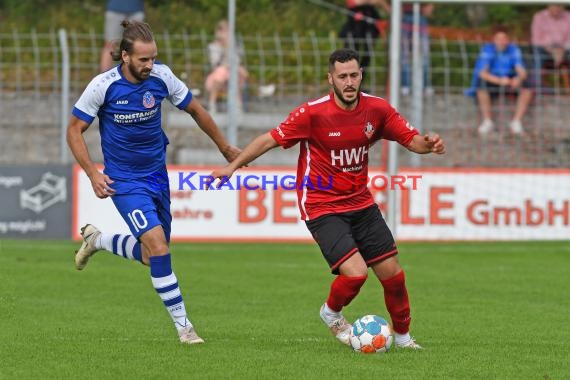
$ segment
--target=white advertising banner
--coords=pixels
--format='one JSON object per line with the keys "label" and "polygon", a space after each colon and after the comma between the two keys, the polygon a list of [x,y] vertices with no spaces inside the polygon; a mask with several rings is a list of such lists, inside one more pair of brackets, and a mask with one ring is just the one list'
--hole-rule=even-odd
{"label": "white advertising banner", "polygon": [[570,238],[570,170],[510,170],[504,169],[486,170],[450,170],[427,170],[414,173],[423,175],[418,181],[418,191],[409,190],[400,192],[397,232],[400,239],[413,240],[566,240]]}
{"label": "white advertising banner", "polygon": [[[426,169],[422,170],[401,170],[399,175],[389,178],[382,172],[372,169],[367,180],[377,202],[383,205],[387,191],[397,191],[399,210],[396,231],[398,240],[549,240],[570,238],[570,170],[504,170]],[[296,242],[313,241],[303,221],[299,219],[295,186],[295,168],[245,168],[236,173],[229,184],[218,190],[204,190],[208,175],[214,168],[178,166],[170,166],[168,170],[171,190],[172,241],[251,241]],[[79,228],[88,222],[107,232],[129,233],[129,229],[109,199],[102,200],[95,197],[90,182],[84,172],[76,166],[74,171],[73,224],[74,238],[79,239]]]}

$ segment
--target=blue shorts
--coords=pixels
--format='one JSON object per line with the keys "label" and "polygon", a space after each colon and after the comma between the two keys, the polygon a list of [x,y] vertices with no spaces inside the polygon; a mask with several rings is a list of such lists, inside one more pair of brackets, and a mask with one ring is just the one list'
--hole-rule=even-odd
{"label": "blue shorts", "polygon": [[137,239],[147,231],[159,225],[163,228],[167,241],[170,242],[172,216],[170,212],[170,191],[167,173],[161,174],[160,183],[156,180],[156,176],[149,178],[141,178],[125,180],[114,180],[111,186],[116,192],[111,198],[115,206],[130,229],[132,233]]}

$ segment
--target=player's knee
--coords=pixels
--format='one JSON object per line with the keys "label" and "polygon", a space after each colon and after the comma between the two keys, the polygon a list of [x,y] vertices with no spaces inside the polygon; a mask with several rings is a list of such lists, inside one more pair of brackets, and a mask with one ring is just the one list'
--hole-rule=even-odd
{"label": "player's knee", "polygon": [[168,244],[166,240],[160,239],[143,239],[142,244],[149,257],[152,256],[158,256],[165,255],[169,253],[169,248]]}
{"label": "player's knee", "polygon": [[387,259],[377,263],[372,266],[372,268],[376,274],[379,279],[386,279],[391,278],[398,274],[402,269],[399,263],[397,256],[392,256]]}
{"label": "player's knee", "polygon": [[356,277],[363,278],[363,282],[365,281],[368,275],[368,268],[365,264],[364,266],[358,268],[358,269],[354,274],[352,277]]}
{"label": "player's knee", "polygon": [[348,277],[363,277],[365,281],[368,274],[368,268],[365,262],[363,261],[361,262],[356,262],[348,263],[351,265],[342,265],[340,269],[340,273]]}

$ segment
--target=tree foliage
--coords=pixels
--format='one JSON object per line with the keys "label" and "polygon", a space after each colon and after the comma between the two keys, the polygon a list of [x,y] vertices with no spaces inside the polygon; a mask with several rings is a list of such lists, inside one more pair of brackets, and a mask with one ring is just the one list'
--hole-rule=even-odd
{"label": "tree foliage", "polygon": [[[344,0],[329,0],[330,7],[319,6],[319,1],[301,0],[236,0],[238,30],[243,34],[252,34],[259,33],[271,35],[275,32],[304,34],[312,32],[318,35],[326,35],[337,32],[345,21],[346,15],[331,8],[343,9]],[[93,30],[102,32],[105,1],[99,0],[0,0],[0,30],[7,31],[16,28],[22,30],[36,29],[43,30],[64,27],[81,31]],[[501,4],[498,0],[496,4],[491,5],[473,4],[462,5],[454,4],[437,4],[431,23],[433,25],[463,28],[474,27],[491,29],[493,25],[500,24],[510,27],[514,34],[523,37],[527,36],[533,14],[545,5],[514,5]],[[147,19],[155,30],[169,30],[174,32],[183,29],[188,31],[201,30],[211,31],[218,20],[227,17],[227,0],[186,0],[178,1],[156,0],[146,0]]]}

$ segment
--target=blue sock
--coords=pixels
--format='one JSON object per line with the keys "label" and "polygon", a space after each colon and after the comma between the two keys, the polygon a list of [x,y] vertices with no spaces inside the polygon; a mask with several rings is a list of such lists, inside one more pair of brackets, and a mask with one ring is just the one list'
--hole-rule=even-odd
{"label": "blue sock", "polygon": [[188,325],[193,326],[188,319],[183,299],[179,287],[177,279],[171,268],[171,255],[167,254],[162,256],[151,256],[149,259],[152,284],[159,295],[176,326],[177,330],[180,330]]}

